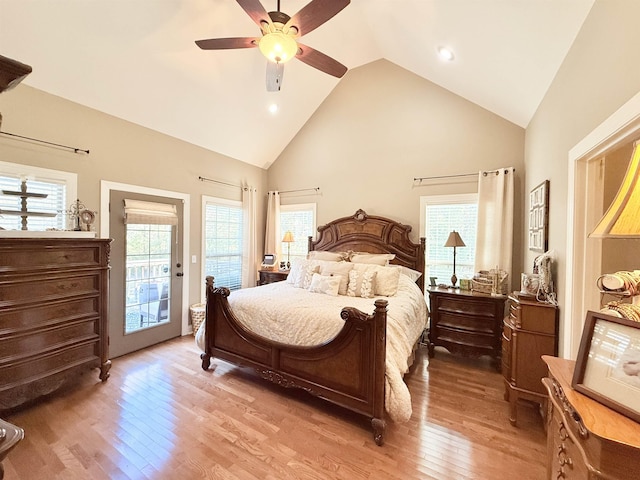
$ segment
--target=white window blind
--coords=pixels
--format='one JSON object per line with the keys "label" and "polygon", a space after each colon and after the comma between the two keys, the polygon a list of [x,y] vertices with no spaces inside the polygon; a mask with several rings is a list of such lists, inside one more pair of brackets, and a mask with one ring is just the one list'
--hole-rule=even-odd
{"label": "white window blind", "polygon": [[455,230],[459,233],[466,246],[456,248],[456,274],[458,278],[471,278],[474,274],[474,266],[477,223],[477,195],[448,195],[446,196],[423,197],[426,250],[425,282],[429,282],[429,277],[437,277],[436,283],[450,284],[453,268],[453,247],[443,247],[451,231]]}
{"label": "white window blind", "polygon": [[241,288],[242,278],[243,230],[243,215],[241,203],[207,197],[203,197],[203,203],[204,227],[203,256],[205,260],[204,265],[204,276],[213,275],[216,287],[226,287],[232,290]]}
{"label": "white window blind", "polygon": [[[52,229],[65,230],[67,221],[67,217],[65,213],[67,209],[67,183],[65,179],[60,179],[31,176],[26,177],[26,193],[35,193],[47,196],[31,197],[26,198],[27,212],[55,215],[48,216],[28,215],[27,220],[27,229],[37,231]],[[0,226],[6,230],[22,230],[22,220],[21,215],[13,212],[22,212],[22,198],[17,195],[6,194],[2,191],[21,192],[23,176],[3,171],[0,164]]]}
{"label": "white window blind", "polygon": [[290,253],[289,258],[292,259],[296,257],[305,258],[308,252],[308,237],[313,236],[316,230],[316,204],[307,204],[281,205],[280,222],[281,237],[283,237],[287,231],[291,231],[295,242],[289,243],[282,243],[281,250],[283,257],[280,261],[286,261],[290,244]]}
{"label": "white window blind", "polygon": [[124,224],[164,225],[178,225],[178,219],[176,205],[128,199],[124,199],[124,205],[125,213],[124,220]]}

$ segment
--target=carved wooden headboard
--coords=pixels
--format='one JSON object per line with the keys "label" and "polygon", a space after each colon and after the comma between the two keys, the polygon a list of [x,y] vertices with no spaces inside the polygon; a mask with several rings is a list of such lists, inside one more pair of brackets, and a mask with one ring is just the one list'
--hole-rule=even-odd
{"label": "carved wooden headboard", "polygon": [[314,241],[312,237],[309,237],[309,251],[317,250],[328,251],[350,251],[374,253],[392,253],[396,255],[391,264],[402,265],[423,273],[416,283],[424,292],[425,243],[425,239],[421,238],[418,244],[411,242],[409,237],[412,227],[384,217],[366,215],[364,210],[359,209],[353,216],[340,218],[318,228],[318,239]]}

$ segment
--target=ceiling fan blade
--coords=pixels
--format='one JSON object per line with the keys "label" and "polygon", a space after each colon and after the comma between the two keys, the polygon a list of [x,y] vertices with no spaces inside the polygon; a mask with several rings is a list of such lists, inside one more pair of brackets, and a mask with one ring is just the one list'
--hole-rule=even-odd
{"label": "ceiling fan blade", "polygon": [[299,50],[296,58],[305,63],[317,69],[335,77],[340,78],[347,72],[347,67],[330,57],[310,47],[298,43]]}
{"label": "ceiling fan blade", "polygon": [[200,40],[195,42],[201,49],[206,50],[238,49],[241,48],[252,48],[257,47],[258,39],[253,37],[240,37],[236,38],[224,38]]}
{"label": "ceiling fan blade", "polygon": [[350,0],[313,0],[290,18],[285,27],[295,27],[298,31],[296,36],[302,36],[312,31],[330,19],[350,4]]}
{"label": "ceiling fan blade", "polygon": [[275,62],[267,61],[266,78],[266,87],[268,92],[275,92],[280,91],[282,84],[284,69],[284,64],[280,62]]}
{"label": "ceiling fan blade", "polygon": [[237,2],[243,9],[253,20],[262,30],[264,22],[271,25],[272,21],[267,12],[259,0],[237,0]]}

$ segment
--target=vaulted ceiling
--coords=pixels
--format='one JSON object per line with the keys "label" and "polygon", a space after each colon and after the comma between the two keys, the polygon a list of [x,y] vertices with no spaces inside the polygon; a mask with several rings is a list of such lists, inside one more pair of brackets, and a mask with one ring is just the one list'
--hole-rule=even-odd
{"label": "vaulted ceiling", "polygon": [[[193,41],[206,38],[260,36],[258,27],[234,0],[0,0],[0,54],[33,66],[33,72],[24,80],[25,84],[245,162],[265,168],[274,162],[340,80],[321,72],[295,59],[286,64],[281,92],[267,92],[265,85],[266,60],[257,49],[203,51]],[[477,104],[522,127],[526,127],[547,90],[595,0],[353,0],[342,12],[303,38],[304,43],[355,69],[382,57]],[[280,0],[281,10],[292,16],[310,0]],[[451,62],[442,61],[435,52],[440,45],[451,48],[456,58]],[[276,0],[262,0],[265,10],[276,10]],[[275,115],[268,110],[273,103],[279,107]]]}

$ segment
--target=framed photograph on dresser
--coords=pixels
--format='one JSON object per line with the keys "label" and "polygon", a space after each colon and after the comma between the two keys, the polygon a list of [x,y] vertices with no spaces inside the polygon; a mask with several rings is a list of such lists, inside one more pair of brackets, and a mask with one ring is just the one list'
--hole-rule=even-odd
{"label": "framed photograph on dresser", "polygon": [[589,311],[586,318],[571,386],[577,391],[640,423],[640,322],[601,313]]}

